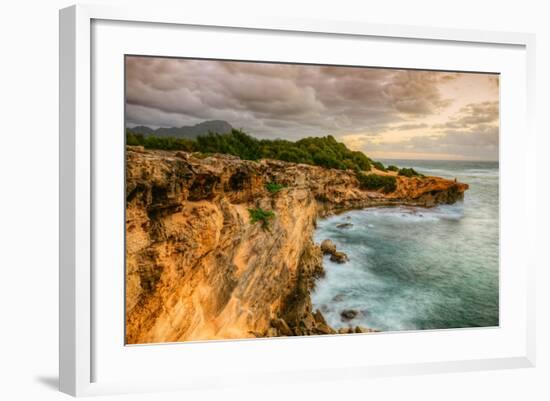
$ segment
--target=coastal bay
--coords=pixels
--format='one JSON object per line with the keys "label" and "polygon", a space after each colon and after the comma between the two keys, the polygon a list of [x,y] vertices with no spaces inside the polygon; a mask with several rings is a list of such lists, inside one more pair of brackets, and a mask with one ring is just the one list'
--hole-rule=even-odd
{"label": "coastal bay", "polygon": [[[324,264],[326,276],[317,281],[312,297],[314,307],[321,309],[331,327],[338,328],[361,325],[381,331],[388,331],[499,326],[498,255],[498,162],[407,161],[423,174],[436,174],[452,179],[468,182],[470,186],[463,201],[450,205],[441,205],[431,208],[409,207],[405,206],[386,208],[378,207],[352,211],[319,221],[314,237],[317,243],[329,237],[349,258],[348,264],[340,265],[325,257]],[[341,313],[346,310],[357,310],[357,315],[350,322],[342,318]]]}
{"label": "coastal bay", "polygon": [[[452,204],[462,199],[469,186],[455,180],[431,176],[398,176],[394,173],[396,188],[389,192],[362,189],[356,172],[267,159],[252,162],[228,155],[216,154],[204,156],[188,152],[151,150],[129,146],[126,153],[127,194],[126,225],[126,343],[145,343],[299,335],[332,334],[343,332],[368,332],[372,328],[356,324],[346,331],[331,326],[322,310],[312,304],[311,293],[325,274],[322,251],[312,236],[320,219],[351,210],[386,206],[431,207],[440,204]],[[392,175],[372,167],[369,175]]]}

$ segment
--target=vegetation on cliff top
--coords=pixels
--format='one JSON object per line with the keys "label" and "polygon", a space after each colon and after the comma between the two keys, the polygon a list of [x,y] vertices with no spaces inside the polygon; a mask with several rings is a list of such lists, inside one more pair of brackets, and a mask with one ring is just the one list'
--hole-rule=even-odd
{"label": "vegetation on cliff top", "polygon": [[412,168],[402,168],[398,170],[398,175],[403,176],[410,177],[408,178],[415,176],[423,177],[423,175],[419,173],[415,170]]}
{"label": "vegetation on cliff top", "polygon": [[372,161],[372,165],[377,169],[381,171],[387,172],[387,168],[380,162],[376,161]]}
{"label": "vegetation on cliff top", "polygon": [[[361,152],[348,149],[345,144],[338,142],[333,136],[304,138],[295,142],[279,139],[270,140],[266,139],[261,140],[253,137],[240,130],[233,129],[228,133],[223,134],[211,133],[192,139],[169,137],[158,137],[150,135],[145,136],[127,129],[126,134],[126,144],[143,146],[148,149],[175,150],[181,150],[189,152],[197,152],[198,156],[219,153],[233,155],[245,160],[273,159],[296,163],[300,163],[343,170],[351,170],[355,172],[361,188],[369,190],[382,190],[387,193],[395,191],[397,187],[397,181],[395,176],[374,174],[363,174],[363,172],[371,171],[372,167],[384,172],[391,171],[407,177],[424,177],[412,168],[399,168],[393,165],[386,167],[380,162],[371,159]],[[266,189],[273,194],[281,190],[283,185],[275,183],[266,183]],[[255,215],[257,221],[261,220],[266,228],[269,215],[262,215],[257,209]]]}
{"label": "vegetation on cliff top", "polygon": [[394,165],[390,165],[387,167],[387,171],[391,171],[398,172],[399,170],[400,169],[396,166]]}
{"label": "vegetation on cliff top", "polygon": [[392,192],[396,190],[397,186],[397,180],[395,176],[388,175],[368,174],[367,175],[360,173],[356,175],[359,182],[360,188],[370,190],[377,190],[382,189],[386,193]]}
{"label": "vegetation on cliff top", "polygon": [[372,163],[382,170],[386,170],[380,162],[374,162],[360,151],[353,151],[347,148],[344,144],[337,141],[333,136],[304,138],[295,142],[280,139],[270,140],[261,140],[254,138],[239,130],[233,129],[229,134],[220,134],[212,133],[192,139],[146,136],[127,130],[126,145],[140,145],[148,149],[181,150],[190,152],[213,153],[221,153],[234,155],[246,160],[273,159],[297,163],[301,163],[344,170],[349,169],[357,171],[369,171]]}

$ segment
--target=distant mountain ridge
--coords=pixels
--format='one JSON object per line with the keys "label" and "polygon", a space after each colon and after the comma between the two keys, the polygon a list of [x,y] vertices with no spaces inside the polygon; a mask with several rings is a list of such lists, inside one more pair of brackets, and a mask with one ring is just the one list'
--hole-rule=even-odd
{"label": "distant mountain ridge", "polygon": [[227,121],[221,120],[209,120],[192,126],[188,126],[153,129],[147,126],[138,126],[128,129],[134,133],[146,136],[170,137],[194,139],[201,135],[207,135],[209,132],[223,134],[229,133],[233,128]]}

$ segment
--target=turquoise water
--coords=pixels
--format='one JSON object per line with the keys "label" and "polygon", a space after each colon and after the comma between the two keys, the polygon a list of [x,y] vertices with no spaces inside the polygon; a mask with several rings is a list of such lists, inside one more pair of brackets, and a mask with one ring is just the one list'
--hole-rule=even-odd
{"label": "turquoise water", "polygon": [[[499,289],[498,162],[415,161],[394,161],[390,164],[411,167],[424,174],[440,176],[468,183],[470,188],[465,194],[464,201],[453,205],[442,205],[430,209],[411,207],[374,208],[352,211],[319,221],[315,236],[316,243],[330,238],[340,250],[348,254],[350,261],[344,264],[335,264],[326,257],[324,263],[327,276],[318,280],[312,295],[313,306],[322,311],[328,323],[336,328],[360,325],[384,331],[499,326]],[[357,316],[349,322],[342,321],[341,312],[349,309],[357,311]],[[353,223],[351,228],[337,228],[340,223]]]}

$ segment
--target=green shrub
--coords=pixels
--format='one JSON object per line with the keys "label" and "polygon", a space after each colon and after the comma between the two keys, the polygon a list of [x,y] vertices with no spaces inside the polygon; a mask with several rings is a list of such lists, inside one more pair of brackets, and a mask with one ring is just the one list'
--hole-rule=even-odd
{"label": "green shrub", "polygon": [[380,162],[376,161],[373,161],[372,164],[375,168],[381,171],[387,171],[386,167]]}
{"label": "green shrub", "polygon": [[420,174],[412,168],[401,168],[398,173],[398,175],[408,177],[419,176],[423,176]]}
{"label": "green shrub", "polygon": [[142,146],[144,143],[144,138],[142,134],[134,134],[128,131],[127,130],[126,141],[126,145],[135,146]]}
{"label": "green shrub", "polygon": [[259,141],[256,139],[239,130],[233,129],[230,133],[224,134],[210,133],[206,135],[197,137],[194,143],[195,150],[205,153],[219,153],[235,155],[245,160],[257,160],[262,158],[262,154]]}
{"label": "green shrub", "polygon": [[284,188],[284,185],[278,183],[272,182],[267,182],[265,185],[266,189],[271,193],[274,194],[278,192]]}
{"label": "green shrub", "polygon": [[360,188],[370,190],[383,190],[383,192],[387,193],[395,191],[397,187],[397,180],[395,176],[390,176],[374,174],[368,174],[366,175],[360,173],[356,175],[358,180],[359,180]]}
{"label": "green shrub", "polygon": [[260,208],[253,208],[248,210],[250,217],[250,223],[254,225],[257,221],[262,223],[262,228],[265,230],[269,229],[269,221],[275,217],[275,213],[271,211],[267,211]]}
{"label": "green shrub", "polygon": [[393,165],[389,165],[387,168],[388,171],[392,171],[397,172],[399,171],[399,168],[397,166]]}
{"label": "green shrub", "polygon": [[127,129],[126,138],[126,144],[134,146],[143,146],[147,149],[174,150],[180,150],[189,152],[194,150],[194,143],[192,140],[183,138],[163,137],[149,136],[144,137],[142,134],[135,134],[128,130]]}
{"label": "green shrub", "polygon": [[193,156],[199,159],[205,159],[213,155],[211,153],[195,152],[194,151]]}

